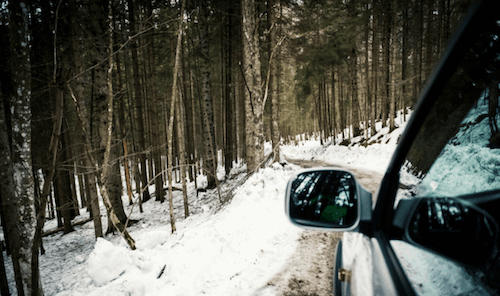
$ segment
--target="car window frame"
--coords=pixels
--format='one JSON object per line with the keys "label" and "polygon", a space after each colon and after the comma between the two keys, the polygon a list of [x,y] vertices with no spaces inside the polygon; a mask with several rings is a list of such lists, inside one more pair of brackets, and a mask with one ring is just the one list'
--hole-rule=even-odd
{"label": "car window frame", "polygon": [[421,93],[417,106],[409,120],[406,128],[401,136],[400,142],[395,151],[382,181],[373,213],[371,236],[379,242],[381,252],[391,276],[398,295],[416,295],[414,290],[389,241],[396,236],[395,231],[392,227],[395,209],[394,205],[399,184],[399,174],[412,145],[425,120],[448,80],[455,71],[459,61],[467,51],[470,38],[476,34],[477,30],[481,30],[481,24],[483,19],[494,17],[494,1],[488,0],[481,0],[472,4],[466,16],[450,41],[446,50],[443,54],[432,75]]}

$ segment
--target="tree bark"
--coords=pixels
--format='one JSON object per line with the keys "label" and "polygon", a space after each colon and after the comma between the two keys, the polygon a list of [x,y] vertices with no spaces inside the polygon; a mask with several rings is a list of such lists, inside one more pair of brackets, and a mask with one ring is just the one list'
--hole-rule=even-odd
{"label": "tree bark", "polygon": [[365,30],[365,70],[366,84],[365,82],[366,88],[366,120],[365,129],[370,130],[370,136],[375,135],[374,130],[375,120],[372,116],[372,111],[371,113],[372,105],[372,86],[370,72],[370,53],[369,55],[370,49],[370,19],[369,6],[367,3],[366,7],[366,11],[367,17],[366,22],[367,22]]}
{"label": "tree bark", "polygon": [[280,46],[277,47],[278,29],[279,24],[277,22],[276,14],[277,6],[280,6],[279,0],[270,0],[268,3],[269,27],[269,48],[268,46],[269,55],[274,57],[273,61],[270,57],[269,64],[270,71],[269,91],[271,106],[271,130],[272,144],[275,162],[280,162],[280,141],[279,118],[279,94],[278,90],[279,86],[278,74],[279,68],[278,63],[280,56]]}
{"label": "tree bark", "polygon": [[[390,94],[389,106],[388,110],[389,114],[389,131],[392,132],[395,128],[396,104],[396,93],[397,89],[395,81],[395,77],[396,55],[397,50],[396,39],[397,38],[396,33],[397,17],[393,16],[389,25],[391,28],[389,38],[393,40],[391,43],[393,47],[388,51],[392,52],[392,59],[389,58],[389,63],[391,71],[390,72],[391,74],[388,80],[390,84],[389,86]],[[392,7],[391,9],[393,3],[389,3],[389,13],[392,13]]]}
{"label": "tree bark", "polygon": [[379,91],[379,85],[378,80],[379,75],[378,74],[380,69],[379,66],[379,56],[380,51],[379,46],[379,9],[378,0],[372,0],[373,20],[373,34],[372,55],[373,59],[372,66],[372,92],[373,94],[371,110],[371,116],[373,123],[371,126],[371,134],[374,135],[376,134],[377,109],[377,102]]}
{"label": "tree bark", "polygon": [[243,48],[243,75],[245,86],[246,140],[246,150],[247,172],[253,172],[260,166],[264,156],[264,144],[263,113],[264,109],[262,91],[261,69],[259,39],[257,2],[251,0],[242,0],[242,20]]}
{"label": "tree bark", "polygon": [[177,131],[178,139],[179,159],[179,163],[181,174],[181,178],[183,197],[185,218],[189,217],[189,206],[187,193],[186,174],[187,163],[186,159],[185,138],[185,118],[183,97],[181,94],[179,97],[179,101],[177,104],[177,108],[175,108],[177,119]]}
{"label": "tree bark", "polygon": [[[147,44],[148,62],[148,76],[147,81],[149,102],[151,102],[150,109],[149,111],[151,124],[150,132],[153,149],[151,154],[152,156],[153,167],[149,169],[153,170],[155,187],[155,193],[157,201],[163,202],[165,198],[163,187],[164,182],[162,172],[161,153],[161,125],[159,113],[161,109],[161,101],[156,94],[156,79],[154,47],[154,36],[152,32],[147,35],[148,46]],[[154,23],[151,22],[154,18],[151,1],[146,1],[146,10],[149,20],[151,20],[150,27],[154,27]]]}
{"label": "tree bark", "polygon": [[435,29],[434,24],[434,0],[427,0],[426,3],[427,13],[426,30],[425,34],[426,42],[425,48],[426,48],[425,54],[425,58],[424,73],[425,77],[424,82],[427,81],[431,73],[433,60],[433,49],[436,44],[436,41],[434,37],[434,33]]}
{"label": "tree bark", "polygon": [[383,75],[382,96],[381,100],[382,118],[382,125],[383,127],[387,126],[387,121],[389,112],[390,88],[390,42],[391,38],[392,18],[392,12],[390,3],[390,0],[384,0],[383,5],[383,9],[385,17],[384,22],[384,27],[382,44],[383,50]]}
{"label": "tree bark", "polygon": [[[91,171],[95,164],[93,164],[85,154],[86,152],[86,144],[91,146],[91,142],[86,143],[86,135],[85,133],[90,131],[90,124],[89,117],[85,117],[83,121],[80,116],[77,121],[77,128],[80,141],[79,150],[81,157],[81,161],[84,167],[86,191],[94,224],[94,229],[95,237],[103,237],[101,217],[95,179],[95,172]],[[78,35],[80,31],[77,18],[73,16],[71,20],[72,49],[73,53],[73,71],[77,76],[73,77],[68,84],[68,88],[74,97],[83,99],[85,95],[85,89],[83,76],[81,74],[83,70],[82,61],[83,54],[81,51],[81,47],[77,40],[79,40]],[[72,12],[76,11],[76,5],[74,0],[70,0],[70,6]],[[89,146],[89,150],[93,148]]]}
{"label": "tree bark", "polygon": [[184,0],[182,2],[182,7],[180,17],[178,35],[177,42],[174,65],[172,92],[170,119],[168,125],[168,134],[167,132],[168,140],[168,166],[168,195],[170,212],[171,230],[173,234],[176,230],[175,219],[173,205],[172,175],[173,165],[173,142],[172,144],[175,107],[177,102],[177,98],[179,94],[177,85],[178,81],[178,75],[180,67],[180,53],[182,44],[183,26]]}
{"label": "tree bark", "polygon": [[10,31],[11,73],[11,84],[12,88],[10,101],[12,130],[11,131],[12,138],[10,144],[5,113],[10,110],[4,108],[4,95],[0,104],[0,160],[1,164],[0,177],[1,184],[0,188],[4,209],[5,217],[15,276],[17,290],[19,296],[30,295],[43,295],[39,277],[38,262],[38,250],[34,240],[36,229],[36,217],[34,187],[32,175],[31,146],[31,73],[29,43],[29,10],[26,2],[9,2],[10,17],[9,22]]}
{"label": "tree bark", "polygon": [[202,85],[202,98],[203,102],[202,107],[203,111],[204,141],[205,148],[204,165],[205,172],[207,175],[208,183],[207,188],[215,188],[216,184],[216,174],[217,164],[215,138],[215,131],[213,111],[213,103],[211,94],[209,46],[208,26],[207,19],[209,12],[209,7],[207,1],[200,1],[199,7],[201,10],[199,16],[200,42],[201,52],[201,63]]}
{"label": "tree bark", "polygon": [[[121,133],[122,144],[123,150],[123,163],[125,174],[125,178],[127,190],[127,194],[129,199],[129,205],[133,204],[133,194],[132,189],[130,169],[128,153],[128,148],[127,131],[125,119],[125,96],[121,94],[117,97],[118,101],[118,110],[119,112],[118,117],[119,129]],[[118,89],[123,89],[122,79],[120,58],[120,54],[116,54],[116,62]]]}
{"label": "tree bark", "polygon": [[408,89],[409,82],[408,79],[408,38],[409,28],[408,15],[407,0],[403,0],[403,29],[402,44],[401,48],[402,52],[401,73],[402,87],[402,94],[403,98],[402,99],[403,118],[406,122],[406,107],[407,103],[411,102],[408,97],[410,96]]}
{"label": "tree bark", "polygon": [[232,162],[236,160],[234,142],[234,127],[233,123],[234,113],[234,98],[232,78],[232,20],[233,10],[229,3],[226,16],[224,26],[224,33],[225,57],[224,61],[225,71],[225,144],[224,148],[225,156],[225,172],[228,176],[232,166]]}
{"label": "tree bark", "polygon": [[[131,52],[133,68],[133,79],[136,108],[136,121],[137,125],[138,147],[140,154],[138,154],[140,166],[140,177],[141,181],[140,188],[141,186],[143,191],[142,201],[144,202],[150,200],[150,195],[147,183],[148,185],[146,170],[145,140],[144,129],[144,119],[143,114],[144,110],[142,94],[142,89],[140,85],[140,77],[138,61],[137,46],[135,38],[131,43]],[[128,0],[129,18],[131,34],[136,34],[134,1]]]}
{"label": "tree bark", "polygon": [[89,200],[88,201],[90,208],[90,212],[93,220],[94,228],[94,232],[96,239],[99,237],[103,237],[102,224],[96,183],[95,178],[95,174],[92,169],[93,166],[86,154],[85,146],[86,144],[85,130],[83,126],[82,122],[80,118],[78,118],[77,122],[81,145],[79,145],[79,153],[83,156],[82,161],[84,168],[83,172],[85,175],[85,189]]}
{"label": "tree bark", "polygon": [[[90,4],[90,13],[94,16],[91,25],[91,31],[93,35],[94,55],[93,63],[96,65],[93,69],[94,80],[93,89],[93,93],[96,104],[96,111],[99,123],[98,128],[98,149],[97,158],[100,166],[104,168],[107,175],[105,176],[107,193],[114,212],[122,224],[127,223],[127,217],[124,210],[121,198],[122,192],[122,187],[119,163],[117,160],[117,146],[110,144],[109,157],[111,161],[105,162],[105,160],[108,142],[112,144],[114,131],[113,126],[113,117],[109,117],[109,113],[112,113],[114,108],[112,94],[109,89],[109,84],[112,83],[112,72],[113,64],[110,64],[112,60],[112,50],[109,46],[112,42],[112,34],[106,34],[106,20],[108,13],[112,13],[107,8],[106,0],[96,0]],[[108,225],[107,233],[114,232],[112,225]],[[108,58],[108,63],[104,62]]]}
{"label": "tree bark", "polygon": [[194,109],[195,105],[193,104],[194,90],[191,82],[192,82],[190,71],[186,71],[186,59],[184,58],[187,53],[187,48],[183,43],[183,48],[181,51],[182,71],[183,91],[184,95],[183,99],[186,121],[186,129],[185,133],[186,139],[186,152],[188,167],[187,167],[189,178],[191,182],[195,181],[196,177],[196,173],[194,169],[195,163],[195,154],[196,147],[195,130],[195,126]]}

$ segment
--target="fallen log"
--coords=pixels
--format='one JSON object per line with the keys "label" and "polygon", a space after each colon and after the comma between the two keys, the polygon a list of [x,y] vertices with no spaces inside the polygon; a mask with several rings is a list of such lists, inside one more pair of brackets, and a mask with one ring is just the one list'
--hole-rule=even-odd
{"label": "fallen log", "polygon": [[[45,232],[42,233],[42,237],[48,236],[64,230],[64,227],[59,227],[61,228],[58,228]],[[73,227],[76,226],[82,225],[87,223],[88,222],[92,221],[92,218],[87,218],[87,219],[73,223],[72,224]]]}

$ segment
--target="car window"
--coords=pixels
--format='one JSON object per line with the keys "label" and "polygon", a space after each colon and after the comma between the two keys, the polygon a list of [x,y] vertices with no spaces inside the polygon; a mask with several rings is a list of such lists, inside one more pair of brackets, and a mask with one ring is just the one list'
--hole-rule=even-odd
{"label": "car window", "polygon": [[500,140],[500,135],[498,128],[500,121],[497,107],[491,108],[498,105],[498,93],[499,85],[497,81],[495,84],[483,90],[478,99],[458,126],[458,131],[448,141],[426,174],[416,169],[408,159],[400,172],[400,186],[398,192],[398,198],[411,198],[415,196],[454,197],[460,196],[465,198],[469,195],[481,192],[500,189]]}
{"label": "car window", "polygon": [[[455,72],[451,74],[425,120],[416,137],[400,171],[400,182],[394,206],[402,199],[421,197],[457,197],[465,199],[471,198],[483,192],[498,191],[500,197],[500,120],[499,107],[500,85],[500,23],[497,21],[485,22],[481,32],[477,33],[477,40],[470,40],[470,49],[458,64]],[[400,241],[390,241],[416,292],[422,295],[489,295],[500,288],[500,268],[493,257],[486,267],[474,268],[462,265],[438,255]],[[498,222],[500,209],[496,207],[487,207],[483,209],[490,213]]]}
{"label": "car window", "polygon": [[500,126],[499,104],[500,86],[500,23],[496,21],[490,24],[485,24],[487,30],[478,36],[477,40],[458,65],[456,71],[450,77],[419,131],[400,171],[400,184],[396,200],[418,196],[458,196],[498,189],[500,189]]}

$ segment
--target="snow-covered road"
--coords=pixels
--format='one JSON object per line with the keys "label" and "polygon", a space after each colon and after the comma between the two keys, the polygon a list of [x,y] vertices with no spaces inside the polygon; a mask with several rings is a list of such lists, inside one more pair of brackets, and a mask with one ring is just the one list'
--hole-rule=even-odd
{"label": "snow-covered road", "polygon": [[[277,295],[314,295],[323,296],[332,295],[332,287],[334,276],[333,272],[335,254],[338,242],[343,238],[343,232],[328,232],[304,230],[299,239],[299,243],[293,255],[288,258],[282,271],[275,275],[268,285],[273,287]],[[374,194],[377,192],[382,176],[380,173],[367,169],[356,167],[347,168],[345,164],[341,165],[318,160],[292,159],[288,157],[287,161],[303,168],[322,167],[332,166],[347,169],[352,172],[363,185]]]}

